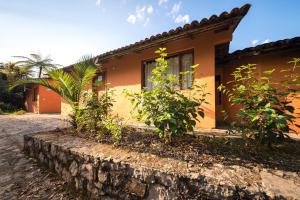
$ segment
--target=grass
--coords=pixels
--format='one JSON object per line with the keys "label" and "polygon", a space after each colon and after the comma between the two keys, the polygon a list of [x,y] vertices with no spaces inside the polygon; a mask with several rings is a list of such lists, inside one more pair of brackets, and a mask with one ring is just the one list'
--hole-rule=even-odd
{"label": "grass", "polygon": [[5,112],[0,109],[0,115],[22,115],[26,114],[26,111],[22,110],[20,110],[9,112]]}

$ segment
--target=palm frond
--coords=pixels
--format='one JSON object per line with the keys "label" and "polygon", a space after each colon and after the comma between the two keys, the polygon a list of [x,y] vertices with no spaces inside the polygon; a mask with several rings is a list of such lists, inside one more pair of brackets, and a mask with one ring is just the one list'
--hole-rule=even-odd
{"label": "palm frond", "polygon": [[[94,64],[92,56],[83,56],[78,63],[74,65],[74,68],[71,73],[67,73],[62,69],[53,69],[52,64],[48,63],[44,63],[43,67],[46,69],[46,73],[53,81],[53,82],[43,78],[37,78],[25,79],[14,82],[9,88],[12,89],[20,85],[32,83],[39,84],[52,90],[58,94],[73,106],[78,104],[82,95],[83,91],[87,88],[89,84],[92,84],[92,80],[95,76],[97,70]],[[25,71],[30,70],[32,65],[27,66],[23,66],[25,67],[21,69]]]}

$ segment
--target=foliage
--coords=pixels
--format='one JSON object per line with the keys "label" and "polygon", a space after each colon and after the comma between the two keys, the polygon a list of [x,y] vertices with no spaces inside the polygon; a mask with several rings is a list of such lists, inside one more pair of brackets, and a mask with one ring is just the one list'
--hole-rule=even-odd
{"label": "foliage", "polygon": [[17,115],[22,115],[26,114],[26,111],[22,110],[17,110],[19,111],[16,111],[10,114]]}
{"label": "foliage", "polygon": [[28,67],[20,66],[16,65],[18,64],[11,62],[9,62],[1,66],[0,71],[4,79],[4,77],[6,78],[8,83],[12,83],[17,80],[29,77],[31,73],[30,69]]}
{"label": "foliage", "polygon": [[24,107],[24,88],[22,87],[18,87],[11,91],[8,90],[8,85],[13,82],[22,79],[29,77],[31,72],[28,68],[19,66],[12,62],[7,62],[9,63],[2,64],[0,67],[0,108],[1,108],[3,112],[13,112],[20,109]]}
{"label": "foliage", "polygon": [[0,108],[2,112],[12,112],[16,110],[16,108],[10,103],[5,103],[2,101],[0,101]]}
{"label": "foliage", "polygon": [[[272,143],[282,141],[288,132],[293,131],[288,124],[295,124],[295,120],[297,116],[294,112],[295,108],[291,105],[292,99],[297,98],[297,94],[300,90],[299,73],[296,73],[300,59],[295,59],[291,62],[295,65],[291,69],[283,70],[278,72],[274,69],[265,71],[264,70],[260,76],[255,64],[244,65],[237,68],[232,74],[233,80],[227,83],[231,86],[227,86],[221,85],[218,89],[228,96],[229,100],[232,105],[240,105],[241,107],[237,114],[237,120],[233,124],[231,132],[237,133],[241,133],[245,141],[255,141],[256,145],[260,146],[267,143],[270,148]],[[273,80],[272,76],[276,71],[284,80],[278,83]]]}
{"label": "foliage", "polygon": [[82,109],[80,109],[76,117],[77,125],[77,131],[81,132],[85,132],[85,133],[97,138],[98,139],[102,139],[106,135],[110,135],[113,141],[117,143],[120,141],[124,127],[122,120],[115,116],[111,114],[112,110],[111,109],[113,105],[113,90],[107,91],[99,94],[98,96],[94,93],[86,93],[84,96]]}
{"label": "foliage", "polygon": [[43,71],[47,71],[46,72],[56,69],[56,65],[52,63],[53,61],[51,58],[47,57],[43,58],[41,54],[39,53],[37,54],[30,54],[30,56],[29,57],[23,56],[15,56],[16,58],[23,59],[23,60],[16,62],[17,64],[29,69],[32,69],[37,68],[38,70],[38,78],[41,78],[42,74],[43,76]]}
{"label": "foliage", "polygon": [[87,88],[96,74],[96,69],[95,65],[91,56],[83,56],[78,63],[73,66],[73,69],[71,73],[66,72],[62,69],[46,70],[47,74],[53,82],[51,82],[47,79],[43,78],[32,78],[20,80],[15,82],[11,87],[12,88],[21,85],[31,83],[39,84],[50,89],[58,94],[72,106],[73,112],[71,116],[72,119],[71,124],[76,127],[76,121],[75,117],[79,109],[80,100],[84,92]]}
{"label": "foliage", "polygon": [[[193,92],[197,95],[191,95],[188,97],[178,90],[179,81],[180,81],[178,76],[168,73],[169,69],[168,63],[166,59],[167,54],[165,48],[161,48],[155,52],[155,53],[161,56],[155,60],[157,64],[152,72],[152,76],[150,79],[153,85],[153,90],[149,91],[142,90],[141,92],[131,93],[127,91],[126,93],[134,105],[134,107],[137,111],[137,120],[144,120],[144,123],[148,125],[154,125],[156,128],[156,133],[167,142],[171,142],[171,140],[189,131],[193,131],[195,125],[198,120],[197,116],[204,117],[204,111],[200,106],[205,102],[205,98],[208,93],[205,93],[205,85],[199,85],[193,84],[192,88],[188,89],[190,93]],[[192,66],[193,71],[181,72],[181,74],[186,74],[190,73],[193,74],[197,65]]]}

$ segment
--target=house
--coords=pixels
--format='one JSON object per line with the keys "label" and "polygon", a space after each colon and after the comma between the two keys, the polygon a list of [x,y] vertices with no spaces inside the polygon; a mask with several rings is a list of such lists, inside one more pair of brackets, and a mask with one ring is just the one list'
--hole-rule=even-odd
{"label": "house", "polygon": [[[282,74],[278,73],[280,70],[288,69],[293,66],[289,61],[293,60],[293,58],[300,58],[300,37],[296,37],[291,39],[287,39],[260,45],[233,52],[218,60],[216,66],[216,79],[222,83],[226,83],[231,80],[232,76],[230,75],[234,70],[236,68],[242,65],[251,64],[257,64],[257,68],[261,73],[266,70],[276,69],[272,76],[273,80],[278,81],[282,80]],[[227,123],[233,120],[240,106],[231,106],[226,96],[220,96],[217,101],[216,106],[217,107],[216,118],[218,124],[222,124],[224,120],[221,113],[221,110],[225,110],[228,115]],[[296,109],[295,113],[300,113],[300,99],[295,99],[291,103]],[[295,127],[294,128],[300,133],[300,129]],[[300,124],[300,118],[297,119],[298,124]],[[300,68],[296,72],[300,74]]]}
{"label": "house", "polygon": [[[212,128],[216,127],[216,123],[215,86],[215,64],[216,54],[227,54],[230,41],[232,40],[232,34],[240,22],[247,13],[251,5],[247,4],[240,8],[234,8],[230,13],[224,12],[218,16],[214,15],[208,19],[204,19],[199,22],[195,21],[164,33],[155,35],[130,45],[99,55],[95,57],[96,62],[103,67],[104,73],[100,74],[101,79],[109,83],[114,90],[114,98],[116,101],[113,107],[113,111],[130,122],[137,122],[130,115],[133,107],[128,99],[123,93],[124,88],[130,91],[137,91],[143,88],[144,86],[151,87],[148,81],[153,64],[152,64],[156,57],[154,52],[160,47],[166,47],[169,54],[169,60],[172,64],[172,73],[177,74],[182,70],[187,69],[194,63],[200,66],[195,73],[193,78],[202,83],[208,83],[207,92],[211,93],[207,100],[209,102],[214,102],[204,106],[206,117],[197,126],[199,127]],[[62,110],[68,110],[65,102],[62,102]],[[184,90],[191,82],[180,85]]]}
{"label": "house", "polygon": [[43,86],[36,84],[31,84],[27,86],[26,91],[25,107],[27,112],[31,112],[40,114],[45,113],[60,113],[61,111],[61,97],[57,94],[51,90]]}
{"label": "house", "polygon": [[[206,18],[199,21],[194,21],[181,27],[155,35],[130,45],[104,53],[95,57],[95,62],[102,66],[103,70],[96,78],[105,82],[109,83],[114,91],[114,96],[115,102],[113,108],[114,113],[131,123],[138,123],[131,115],[133,108],[132,104],[124,94],[124,88],[128,91],[138,91],[143,88],[151,89],[151,82],[148,81],[150,76],[151,71],[154,67],[153,62],[157,56],[154,52],[160,47],[167,47],[168,58],[171,68],[171,73],[178,75],[180,71],[188,70],[191,65],[195,64],[199,64],[193,77],[187,77],[180,87],[183,91],[194,81],[207,84],[206,91],[212,94],[207,97],[208,104],[204,106],[205,117],[195,126],[199,128],[214,128],[225,123],[220,111],[225,110],[229,113],[229,119],[233,119],[238,107],[231,108],[226,98],[219,93],[216,88],[222,83],[226,83],[230,78],[231,72],[237,67],[243,64],[254,63],[258,64],[259,69],[266,69],[279,66],[283,68],[287,66],[287,62],[294,57],[300,57],[300,47],[299,38],[280,41],[242,50],[229,54],[229,45],[233,38],[233,32],[250,9],[250,5],[246,4],[240,8],[234,8],[230,13],[224,12],[219,15],[214,15],[207,19]],[[70,110],[69,106],[66,102],[62,101],[62,114],[67,115]],[[300,101],[292,102],[296,107],[300,107]]]}

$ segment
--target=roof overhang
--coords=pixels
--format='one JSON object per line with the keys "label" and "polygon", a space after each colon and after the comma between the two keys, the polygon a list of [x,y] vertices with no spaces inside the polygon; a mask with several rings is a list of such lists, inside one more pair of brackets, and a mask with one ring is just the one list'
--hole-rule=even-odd
{"label": "roof overhang", "polygon": [[241,58],[254,56],[263,55],[274,53],[285,52],[296,51],[300,51],[300,35],[299,37],[295,37],[290,39],[279,40],[277,41],[259,45],[258,46],[246,48],[242,50],[238,50],[230,54],[229,54],[222,59],[222,63],[227,62],[234,59],[241,59]]}

